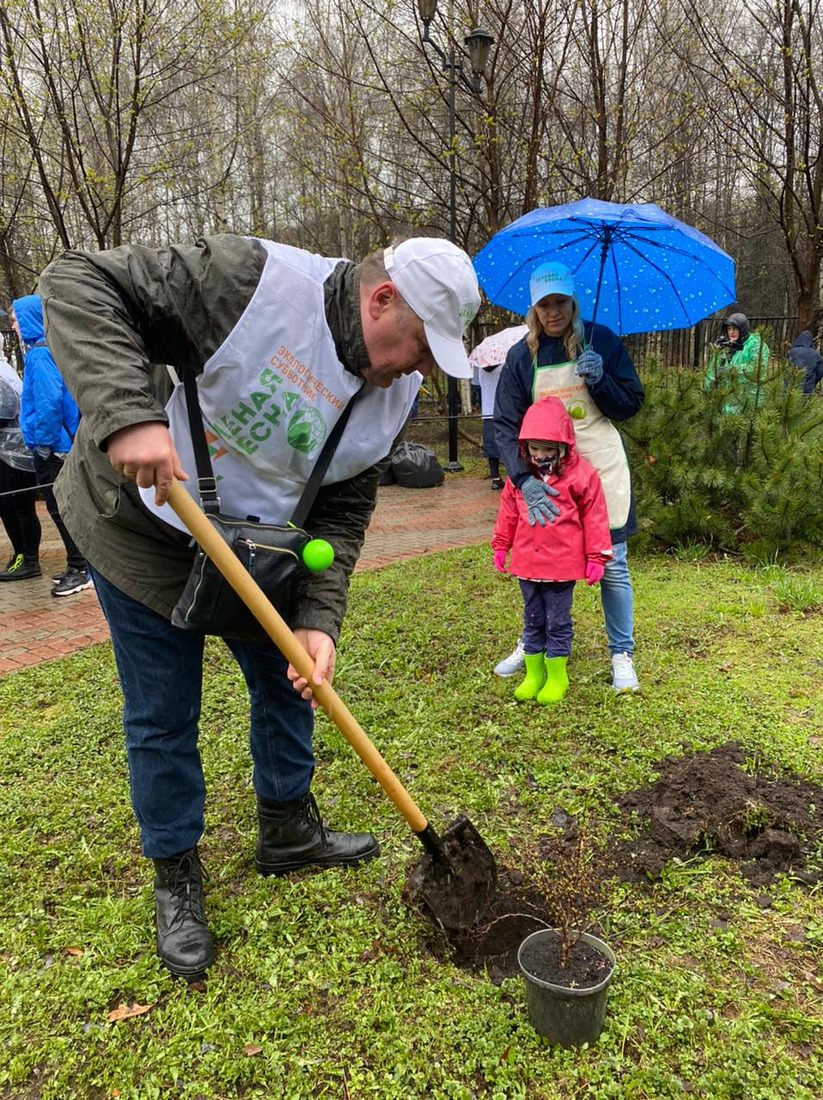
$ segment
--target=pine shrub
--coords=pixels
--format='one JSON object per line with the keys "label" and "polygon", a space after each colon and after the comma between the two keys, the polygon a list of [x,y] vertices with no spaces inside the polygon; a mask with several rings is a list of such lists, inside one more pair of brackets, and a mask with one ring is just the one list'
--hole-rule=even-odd
{"label": "pine shrub", "polygon": [[797,379],[785,361],[773,360],[758,381],[756,397],[738,392],[733,384],[706,389],[703,371],[667,366],[650,357],[638,366],[647,392],[643,409],[622,428],[629,452],[642,542],[669,548],[705,544],[718,551],[740,552],[752,561],[819,558],[823,545],[823,397],[804,398]]}

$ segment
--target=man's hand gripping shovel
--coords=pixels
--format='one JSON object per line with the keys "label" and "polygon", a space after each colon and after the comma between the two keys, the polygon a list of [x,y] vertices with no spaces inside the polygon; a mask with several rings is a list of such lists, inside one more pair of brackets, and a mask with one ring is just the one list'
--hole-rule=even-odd
{"label": "man's hand gripping shovel", "polygon": [[[316,699],[397,808],[425,849],[425,853],[408,873],[405,894],[408,901],[421,907],[448,931],[469,928],[484,918],[495,892],[497,872],[494,856],[470,820],[462,814],[439,836],[329,683],[311,686]],[[211,524],[205,514],[177,481],[173,481],[168,498],[169,504],[194,538],[260,623],[272,640],[297,671],[310,682],[313,669],[312,659],[259,587]]]}

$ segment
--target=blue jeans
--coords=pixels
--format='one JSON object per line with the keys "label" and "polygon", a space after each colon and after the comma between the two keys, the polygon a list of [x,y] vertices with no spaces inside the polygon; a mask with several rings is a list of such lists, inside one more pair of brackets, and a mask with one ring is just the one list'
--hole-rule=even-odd
{"label": "blue jeans", "polygon": [[633,634],[633,591],[627,564],[627,543],[623,541],[613,545],[613,558],[605,567],[604,575],[600,583],[601,597],[609,648],[611,655],[625,652],[633,655],[635,646]]}
{"label": "blue jeans", "polygon": [[[124,702],[124,722],[132,804],[140,827],[143,855],[152,858],[167,858],[194,846],[202,836],[205,786],[197,743],[201,701],[204,634],[177,629],[165,618],[124,593],[91,569],[97,595],[110,629]],[[286,676],[287,661],[273,643],[226,641],[246,680],[250,699],[250,735],[254,789],[266,801],[291,801],[308,792],[315,764],[312,746],[313,718],[312,706],[295,692]]]}

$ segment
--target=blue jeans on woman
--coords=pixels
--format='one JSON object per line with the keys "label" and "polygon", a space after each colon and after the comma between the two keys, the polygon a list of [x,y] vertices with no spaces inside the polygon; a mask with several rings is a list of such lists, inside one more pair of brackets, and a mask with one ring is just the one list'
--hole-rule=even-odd
{"label": "blue jeans on woman", "polygon": [[[205,785],[197,742],[201,700],[204,634],[174,628],[169,620],[122,592],[96,571],[90,570],[98,597],[110,629],[124,701],[124,721],[132,803],[140,829],[143,854],[150,858],[168,858],[195,846],[202,835]],[[246,678],[250,699],[250,735],[254,789],[260,797],[273,803],[301,798],[309,789],[314,769],[312,744],[313,712],[310,703],[300,697],[286,677],[287,661],[272,642],[225,641]]]}
{"label": "blue jeans on woman", "polygon": [[627,653],[632,656],[635,646],[633,632],[633,592],[627,564],[627,545],[624,541],[612,545],[613,557],[606,566],[600,583],[601,597],[610,654]]}

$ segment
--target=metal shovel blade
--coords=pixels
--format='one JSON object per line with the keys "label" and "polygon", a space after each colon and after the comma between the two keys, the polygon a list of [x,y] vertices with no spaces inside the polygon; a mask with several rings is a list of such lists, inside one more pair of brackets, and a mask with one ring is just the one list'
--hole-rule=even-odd
{"label": "metal shovel blade", "polygon": [[465,815],[460,815],[441,835],[442,846],[446,859],[438,859],[426,853],[408,870],[403,899],[409,904],[421,909],[448,931],[467,930],[483,920],[495,895],[497,876],[497,868],[494,856],[474,825]]}

